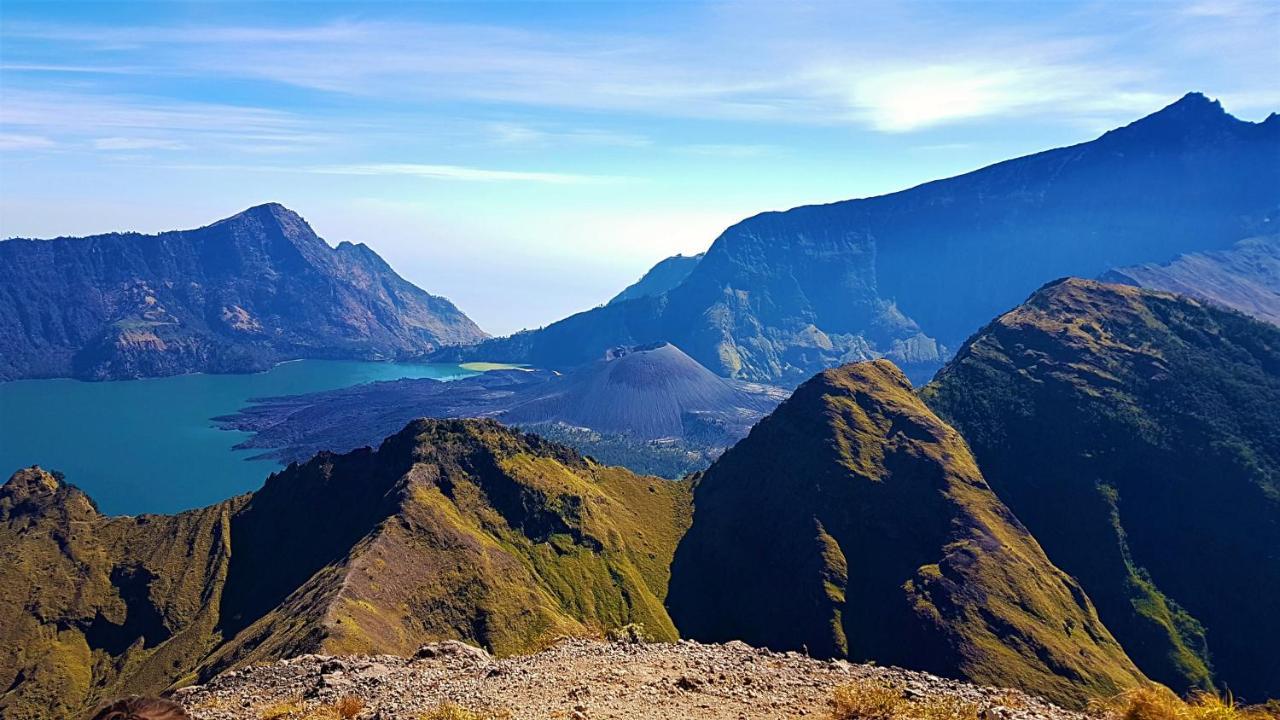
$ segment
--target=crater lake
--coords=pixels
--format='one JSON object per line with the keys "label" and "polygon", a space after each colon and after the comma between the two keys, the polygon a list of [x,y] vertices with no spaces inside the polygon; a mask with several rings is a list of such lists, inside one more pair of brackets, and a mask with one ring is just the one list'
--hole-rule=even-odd
{"label": "crater lake", "polygon": [[266,372],[251,374],[196,374],[134,380],[91,382],[69,379],[17,380],[0,384],[0,482],[18,469],[34,465],[64,473],[67,481],[85,490],[106,514],[167,513],[206,505],[260,487],[267,475],[281,466],[272,459],[250,459],[264,451],[234,449],[249,434],[215,428],[211,418],[235,412],[253,398],[296,394],[339,388],[373,381],[426,377],[448,381],[477,374],[481,366],[314,360],[286,362]]}

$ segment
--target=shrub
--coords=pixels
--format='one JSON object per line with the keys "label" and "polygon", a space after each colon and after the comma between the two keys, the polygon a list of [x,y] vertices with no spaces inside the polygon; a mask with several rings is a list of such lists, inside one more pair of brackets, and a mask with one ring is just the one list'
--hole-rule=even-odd
{"label": "shrub", "polygon": [[639,623],[630,623],[621,627],[611,629],[606,632],[606,639],[612,642],[616,642],[632,644],[648,643],[653,641],[653,638],[647,633],[643,624]]}

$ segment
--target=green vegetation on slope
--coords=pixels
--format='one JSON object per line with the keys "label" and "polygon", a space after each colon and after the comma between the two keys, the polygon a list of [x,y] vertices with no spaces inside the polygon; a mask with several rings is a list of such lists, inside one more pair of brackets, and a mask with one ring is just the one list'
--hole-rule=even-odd
{"label": "green vegetation on slope", "polygon": [[683,634],[711,642],[737,638],[766,646],[920,668],[991,684],[1019,687],[1071,705],[1131,687],[1144,679],[1100,621],[1081,587],[1051,564],[1035,541],[987,486],[962,438],[921,404],[903,374],[887,360],[824,371],[805,384],[696,481],[694,521],[675,555],[668,606]]}
{"label": "green vegetation on slope", "polygon": [[102,517],[85,494],[38,468],[19,472],[0,491],[0,638],[0,715],[20,719],[71,715],[102,696],[157,691],[239,665],[309,652],[410,654],[425,642],[448,638],[464,639],[504,655],[536,649],[562,634],[597,634],[636,622],[656,639],[675,640],[675,629],[663,606],[672,554],[690,519],[690,486],[595,464],[564,447],[484,421],[417,421],[385,441],[379,449],[321,455],[271,476],[257,493],[177,516]]}
{"label": "green vegetation on slope", "polygon": [[1251,701],[1280,693],[1280,613],[1276,613],[1280,589],[1280,336],[1280,328],[1186,298],[1124,286],[1070,279],[1050,284],[975,335],[921,395],[965,435],[992,487],[1034,534],[1054,562],[1079,580],[1096,604],[1101,617],[1145,674],[1180,691],[1220,684]]}

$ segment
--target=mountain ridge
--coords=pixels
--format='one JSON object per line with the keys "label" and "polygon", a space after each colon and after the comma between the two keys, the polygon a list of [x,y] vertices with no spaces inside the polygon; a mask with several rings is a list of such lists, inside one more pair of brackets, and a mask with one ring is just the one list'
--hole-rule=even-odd
{"label": "mountain ridge", "polygon": [[963,439],[924,406],[901,371],[884,359],[826,370],[805,383],[695,481],[693,521],[673,559],[668,606],[682,633],[706,643],[740,639],[776,650],[803,650],[812,655],[905,666],[982,683],[1030,689],[1061,704],[1080,706],[1091,696],[1112,695],[1145,681],[1099,618],[1079,584],[1052,564],[1035,540],[986,484]]}
{"label": "mountain ridge", "polygon": [[595,464],[566,447],[480,420],[417,421],[374,448],[343,454],[323,453],[273,474],[257,492],[177,515],[103,516],[84,493],[40,468],[21,470],[0,488],[0,615],[11,621],[0,624],[0,716],[22,720],[75,716],[100,697],[139,693],[152,694],[236,667],[313,652],[411,654],[424,642],[461,638],[505,656],[540,648],[559,635],[584,635],[638,622],[655,638],[675,640],[675,630],[663,606],[670,556],[689,516],[689,486]]}
{"label": "mountain ridge", "polygon": [[586,362],[608,346],[670,341],[720,375],[792,386],[825,367],[886,356],[917,380],[926,380],[966,337],[1048,280],[1065,275],[1094,276],[1113,267],[1170,260],[1179,253],[1218,249],[1258,231],[1280,214],[1280,123],[1239,121],[1200,95],[1190,95],[1158,112],[1087,142],[1037,153],[885,195],[759,214],[735,224],[722,233],[681,284],[658,297],[643,297],[576,314],[544,328],[437,354],[442,359],[482,357],[562,369]]}
{"label": "mountain ridge", "polygon": [[430,295],[400,277],[367,246],[344,243],[332,248],[298,215],[277,203],[262,204],[199,228],[154,234],[120,233],[47,240],[16,238],[0,242],[0,379],[71,376],[86,379],[115,379],[200,372],[241,372],[263,370],[280,361],[303,358],[389,359],[415,357],[450,343],[474,342],[488,336],[446,299]]}
{"label": "mountain ridge", "polygon": [[1078,579],[1095,603],[1100,616],[1145,674],[1180,691],[1226,686],[1239,697],[1258,699],[1280,693],[1280,666],[1269,649],[1280,642],[1280,621],[1270,607],[1280,586],[1280,415],[1280,328],[1234,311],[1164,292],[1069,278],[1051,282],[973,336],[922,395],[931,407],[963,433],[993,489],[1033,533],[1054,562]]}

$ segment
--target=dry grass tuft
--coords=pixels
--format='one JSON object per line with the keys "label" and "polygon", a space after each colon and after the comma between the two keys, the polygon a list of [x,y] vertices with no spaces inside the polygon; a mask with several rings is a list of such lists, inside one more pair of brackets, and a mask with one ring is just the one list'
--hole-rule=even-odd
{"label": "dry grass tuft", "polygon": [[871,679],[861,679],[837,687],[833,692],[831,700],[832,711],[830,716],[832,720],[978,720],[978,706],[951,696],[940,696],[917,700],[908,700],[898,688]]}
{"label": "dry grass tuft", "polygon": [[880,683],[863,679],[838,686],[834,689],[831,700],[832,707],[831,720],[896,720],[907,702],[900,690]]}
{"label": "dry grass tuft", "polygon": [[1230,694],[1222,696],[1207,692],[1194,693],[1186,701],[1164,686],[1154,685],[1135,689],[1094,705],[1092,709],[1099,714],[1112,720],[1274,720],[1275,716],[1263,706],[1247,707],[1238,705]]}
{"label": "dry grass tuft", "polygon": [[259,720],[355,720],[365,708],[365,703],[361,698],[354,696],[343,696],[333,703],[308,708],[299,700],[280,702],[259,710],[258,715]]}
{"label": "dry grass tuft", "polygon": [[334,710],[340,720],[354,720],[365,707],[365,703],[361,698],[354,696],[343,696],[334,705]]}
{"label": "dry grass tuft", "polygon": [[258,714],[259,720],[294,720],[302,717],[305,710],[304,706],[297,702],[284,702],[276,703],[259,710]]}

